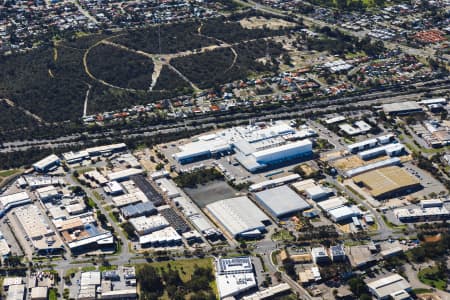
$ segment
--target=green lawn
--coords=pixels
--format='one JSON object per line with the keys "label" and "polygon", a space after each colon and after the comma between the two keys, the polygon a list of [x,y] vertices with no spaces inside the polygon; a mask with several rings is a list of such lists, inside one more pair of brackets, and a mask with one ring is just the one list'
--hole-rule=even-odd
{"label": "green lawn", "polygon": [[271,255],[271,259],[274,265],[277,265],[278,263],[278,255],[280,252],[280,250],[275,250],[277,251],[273,251]]}
{"label": "green lawn", "polygon": [[397,225],[391,222],[387,219],[385,215],[382,215],[383,221],[385,222],[386,226],[387,226],[391,229],[401,229],[399,230],[404,229],[408,227],[405,225]]}
{"label": "green lawn", "polygon": [[415,288],[417,289],[413,289],[413,293],[417,295],[420,294],[430,293],[434,292],[430,289],[420,288]]}
{"label": "green lawn", "polygon": [[86,266],[81,268],[81,272],[86,272],[95,271],[96,269],[96,267],[94,266]]}
{"label": "green lawn", "polygon": [[283,229],[273,234],[271,238],[275,241],[291,241],[295,238],[289,232],[289,231]]}
{"label": "green lawn", "polygon": [[115,216],[112,212],[109,212],[108,214],[113,221],[113,222],[118,223],[119,223],[119,222]]}
{"label": "green lawn", "polygon": [[[176,260],[170,261],[152,262],[150,265],[154,267],[155,269],[160,270],[162,269],[167,271],[169,263],[172,270],[180,270],[180,277],[184,281],[188,281],[190,280],[196,266],[204,268],[210,268],[214,270],[212,258],[205,258],[203,259]],[[183,272],[181,272],[182,268]]]}
{"label": "green lawn", "polygon": [[0,171],[0,183],[1,183],[7,178],[10,176],[17,174],[23,171],[21,170],[23,169],[9,169],[11,170],[6,170]]}
{"label": "green lawn", "polygon": [[92,198],[89,197],[87,203],[89,207],[93,209],[97,207],[96,203],[95,202]]}
{"label": "green lawn", "polygon": [[78,268],[72,268],[70,269],[65,272],[65,276],[70,277],[73,275],[71,274],[76,274],[78,272]]}
{"label": "green lawn", "polygon": [[49,290],[49,298],[47,299],[52,300],[57,300],[57,293],[56,289],[53,289],[53,288]]}
{"label": "green lawn", "polygon": [[117,267],[119,266],[115,265],[110,265],[108,266],[100,266],[99,269],[100,272],[115,270],[117,270]]}
{"label": "green lawn", "polygon": [[100,201],[101,199],[102,201],[102,197],[101,196],[97,191],[93,190],[92,193],[95,198]]}
{"label": "green lawn", "polygon": [[21,171],[20,169],[9,169],[11,170],[6,170],[0,171],[0,177],[7,177],[15,174]]}
{"label": "green lawn", "polygon": [[430,267],[420,270],[418,274],[418,277],[421,282],[425,284],[436,288],[440,290],[445,290],[447,286],[446,282],[446,278],[443,276],[439,276],[438,271],[438,269],[435,265],[434,267]]}

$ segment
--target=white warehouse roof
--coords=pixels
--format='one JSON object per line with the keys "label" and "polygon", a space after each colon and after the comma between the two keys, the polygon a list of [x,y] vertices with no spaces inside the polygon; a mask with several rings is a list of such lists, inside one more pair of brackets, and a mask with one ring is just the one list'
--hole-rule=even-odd
{"label": "white warehouse roof", "polygon": [[311,206],[302,198],[288,186],[284,185],[279,187],[262,191],[255,194],[256,198],[266,209],[269,212],[275,217],[279,218],[280,217],[310,208]]}
{"label": "white warehouse roof", "polygon": [[15,206],[24,205],[24,204],[31,203],[31,200],[27,192],[23,191],[23,192],[14,193],[14,194],[5,195],[1,195],[0,198],[1,209],[5,212],[11,208]]}
{"label": "white warehouse roof", "polygon": [[411,286],[406,279],[401,276],[397,274],[392,274],[392,275],[384,277],[380,279],[367,283],[370,292],[375,295],[379,299],[383,299],[387,297],[400,291],[407,291],[411,289]]}
{"label": "white warehouse roof", "polygon": [[52,154],[40,160],[34,164],[33,165],[34,168],[39,170],[43,170],[47,168],[47,167],[60,161],[59,157],[54,154]]}
{"label": "white warehouse roof", "polygon": [[268,216],[263,213],[252,201],[245,196],[217,201],[206,206],[207,209],[220,224],[230,233],[235,237],[256,230],[263,231],[265,228],[264,222],[269,220]]}
{"label": "white warehouse roof", "polygon": [[329,211],[343,206],[348,202],[347,199],[341,196],[337,197],[335,197],[328,200],[323,201],[318,203],[317,205],[323,210],[325,211]]}
{"label": "white warehouse roof", "polygon": [[108,174],[107,176],[110,181],[118,181],[129,178],[130,176],[134,175],[138,175],[143,173],[143,170],[141,169],[129,168],[127,169],[126,169]]}
{"label": "white warehouse roof", "polygon": [[271,161],[275,159],[279,159],[278,156],[285,153],[289,155],[292,152],[305,152],[312,151],[312,142],[306,138],[305,140],[301,140],[296,142],[290,143],[280,146],[268,149],[255,152],[253,155],[258,162],[265,161]]}

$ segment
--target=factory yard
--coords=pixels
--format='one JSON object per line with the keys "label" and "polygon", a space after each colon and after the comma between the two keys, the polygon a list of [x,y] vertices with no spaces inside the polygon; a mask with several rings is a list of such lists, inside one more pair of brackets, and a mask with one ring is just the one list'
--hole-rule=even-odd
{"label": "factory yard", "polygon": [[[418,242],[401,232],[411,232],[426,222],[439,226],[439,222],[450,218],[447,187],[433,174],[415,163],[417,156],[390,127],[388,121],[376,126],[378,115],[368,110],[363,113],[352,115],[353,119],[323,116],[320,120],[305,123],[300,120],[282,120],[252,123],[203,133],[193,137],[134,151],[123,143],[101,146],[45,157],[7,186],[0,196],[2,219],[0,244],[4,257],[25,255],[29,259],[63,259],[64,281],[62,288],[71,298],[127,295],[134,299],[138,291],[149,292],[136,283],[147,278],[142,273],[147,265],[156,269],[161,277],[171,270],[180,273],[181,281],[189,286],[196,268],[211,270],[214,275],[206,286],[207,292],[223,297],[240,295],[244,299],[265,293],[288,293],[292,289],[313,295],[321,294],[324,299],[333,293],[329,286],[331,279],[342,293],[348,292],[345,283],[327,270],[344,264],[356,269],[370,267],[376,262],[411,251],[423,243],[439,243],[443,239]],[[294,264],[295,283],[269,284],[276,277],[273,268],[288,266],[291,260]],[[424,105],[419,103],[384,107],[388,114],[409,110],[417,113]],[[236,282],[223,279],[235,272],[231,267],[235,264],[241,268]],[[370,131],[349,136],[355,123]],[[69,255],[84,266],[78,268],[65,262]],[[159,293],[160,299],[171,299],[172,293],[164,288]],[[136,269],[126,269],[132,261],[147,262],[151,264],[136,264]],[[91,255],[99,258],[99,266],[90,266]],[[332,240],[331,246],[322,245],[320,238]],[[238,285],[240,275],[247,278],[246,285]],[[402,293],[411,291],[402,285],[397,287]],[[390,122],[399,122],[401,117],[394,116]],[[215,259],[202,257],[211,252]],[[106,292],[97,293],[96,289],[101,286]],[[185,290],[187,294],[195,294],[196,290]],[[58,287],[49,284],[48,291]],[[225,258],[230,250],[233,258]]]}
{"label": "factory yard", "polygon": [[195,188],[185,188],[184,190],[193,200],[200,208],[203,208],[209,204],[216,202],[216,201],[234,197],[239,193],[231,187],[224,181],[214,181],[208,183],[204,185],[201,185]]}

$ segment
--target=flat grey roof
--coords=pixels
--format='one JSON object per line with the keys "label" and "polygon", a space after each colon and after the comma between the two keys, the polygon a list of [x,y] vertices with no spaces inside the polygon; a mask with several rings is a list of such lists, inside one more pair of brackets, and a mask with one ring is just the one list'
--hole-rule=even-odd
{"label": "flat grey roof", "polygon": [[263,222],[270,220],[252,201],[245,196],[232,198],[218,201],[207,205],[206,208],[222,226],[224,226],[226,230],[234,236],[237,236],[253,230],[262,230],[266,227]]}
{"label": "flat grey roof", "polygon": [[282,186],[262,191],[255,194],[257,200],[277,217],[279,217],[307,209],[311,207],[306,201],[290,188],[288,186],[284,185]]}
{"label": "flat grey roof", "polygon": [[418,110],[418,111],[422,110],[422,108],[417,102],[413,101],[408,101],[404,102],[400,102],[384,104],[382,106],[384,111],[389,113],[390,112],[395,112],[410,111],[414,111]]}

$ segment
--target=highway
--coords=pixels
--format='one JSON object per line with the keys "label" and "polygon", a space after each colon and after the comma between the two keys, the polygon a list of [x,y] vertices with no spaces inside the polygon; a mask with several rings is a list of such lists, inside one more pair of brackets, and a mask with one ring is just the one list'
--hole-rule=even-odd
{"label": "highway", "polygon": [[433,86],[426,88],[426,91],[443,92],[449,91],[448,77],[441,80],[436,80],[415,84],[413,89],[405,91],[379,91],[361,95],[342,97],[334,99],[319,99],[315,101],[290,103],[289,106],[284,106],[274,109],[270,109],[259,107],[252,112],[243,112],[227,111],[217,115],[208,115],[196,116],[192,118],[179,120],[173,120],[173,123],[162,125],[154,125],[137,128],[118,130],[114,130],[107,128],[101,133],[82,133],[50,139],[4,142],[0,149],[0,153],[19,151],[23,151],[35,147],[51,149],[63,147],[79,147],[86,145],[86,141],[93,143],[98,142],[102,142],[107,143],[115,138],[130,139],[135,139],[143,136],[148,137],[162,135],[170,135],[177,132],[197,130],[203,128],[204,130],[213,128],[219,123],[244,121],[250,119],[264,120],[301,117],[311,113],[321,113],[334,110],[338,108],[342,110],[343,108],[354,109],[356,105],[359,107],[377,105],[385,103],[399,102],[419,99],[424,96],[425,90],[421,90],[427,84],[431,83]]}

